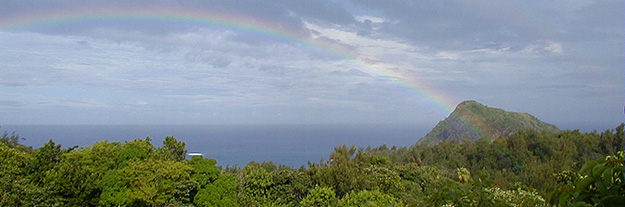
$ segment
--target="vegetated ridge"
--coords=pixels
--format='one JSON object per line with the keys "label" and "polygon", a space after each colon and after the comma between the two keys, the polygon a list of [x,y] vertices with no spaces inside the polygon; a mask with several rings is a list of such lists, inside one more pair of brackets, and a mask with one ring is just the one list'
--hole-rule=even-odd
{"label": "vegetated ridge", "polygon": [[501,109],[488,107],[473,100],[469,100],[458,104],[453,112],[445,119],[437,124],[431,131],[418,141],[418,144],[425,144],[427,145],[436,144],[442,141],[474,141],[483,137],[493,140],[498,137],[504,137],[520,130],[553,131],[559,130],[555,125],[546,123],[527,113],[511,112]]}

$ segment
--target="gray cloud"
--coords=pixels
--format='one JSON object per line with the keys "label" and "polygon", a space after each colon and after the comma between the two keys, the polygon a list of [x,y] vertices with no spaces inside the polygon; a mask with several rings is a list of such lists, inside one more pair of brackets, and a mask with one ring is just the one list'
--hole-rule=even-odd
{"label": "gray cloud", "polygon": [[[41,122],[66,113],[65,123],[89,123],[94,113],[102,116],[93,122],[112,123],[128,114],[136,116],[130,121],[169,120],[190,123],[260,123],[332,123],[336,122],[405,123],[423,123],[432,125],[445,116],[428,97],[446,97],[451,103],[473,98],[491,106],[534,113],[558,124],[577,119],[593,120],[598,123],[621,122],[621,116],[609,109],[621,109],[624,91],[622,83],[624,63],[622,54],[625,35],[622,1],[562,1],[544,2],[507,1],[316,1],[105,1],[0,1],[0,92],[7,98],[0,103],[1,117],[14,117],[21,113],[20,123]],[[206,27],[192,22],[144,21],[93,21],[88,24],[64,24],[6,29],[2,23],[33,15],[67,11],[105,11],[114,8],[133,9],[188,9],[224,13],[251,21],[269,23],[281,32],[294,32],[296,36],[278,37],[225,26]],[[37,119],[47,113],[49,118]]]}
{"label": "gray cloud", "polygon": [[0,101],[0,107],[19,107],[24,106],[27,104],[17,101]]}
{"label": "gray cloud", "polygon": [[[103,2],[93,1],[73,1],[69,0],[45,1],[27,1],[15,1],[8,3],[0,9],[3,18],[13,18],[26,17],[39,14],[52,14],[60,12],[69,13],[77,12],[81,13],[115,11],[119,8],[125,8],[122,10],[132,10],[132,8],[166,8],[173,11],[178,10],[186,10],[207,13],[224,13],[234,16],[238,16],[247,21],[253,22],[257,20],[272,23],[274,27],[279,28],[305,36],[309,33],[303,26],[301,18],[312,19],[317,19],[321,22],[327,22],[348,23],[351,16],[345,11],[326,2],[320,1],[309,1],[298,3],[290,1],[241,1],[237,0],[209,1],[110,1]],[[159,36],[174,33],[187,32],[196,30],[197,25],[183,22],[151,21],[131,21],[99,20],[95,19],[85,24],[78,22],[74,24],[61,24],[46,26],[42,25],[34,29],[38,32],[54,34],[74,35],[78,34],[88,36],[96,35],[101,38],[105,37],[122,40],[139,40],[145,38],[143,36]],[[101,32],[102,29],[118,31],[112,34],[108,32]],[[129,36],[115,35],[122,32],[132,34]],[[246,40],[246,36],[239,39]]]}
{"label": "gray cloud", "polygon": [[[511,1],[488,1],[484,2],[466,1],[352,1],[356,4],[372,10],[380,10],[388,21],[384,23],[380,31],[388,34],[399,35],[403,38],[419,44],[430,45],[437,48],[473,49],[495,44],[507,47],[524,47],[537,41],[546,40],[561,41],[569,37],[583,35],[590,35],[595,32],[601,31],[600,33],[608,32],[617,36],[622,35],[622,2],[614,1],[605,1],[579,6],[575,8],[567,8],[566,5],[572,5],[576,2],[543,3],[545,4]],[[585,27],[599,27],[602,29],[583,28]],[[594,35],[585,39],[595,39]]]}

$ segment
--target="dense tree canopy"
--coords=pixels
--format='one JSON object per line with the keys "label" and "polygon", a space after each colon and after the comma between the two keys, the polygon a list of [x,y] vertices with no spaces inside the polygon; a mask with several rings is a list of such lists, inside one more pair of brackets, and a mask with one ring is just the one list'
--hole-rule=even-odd
{"label": "dense tree canopy", "polygon": [[550,205],[567,206],[623,206],[625,202],[625,187],[623,161],[623,124],[614,129],[601,132],[584,133],[577,131],[519,131],[508,136],[494,139],[481,139],[474,142],[441,142],[435,145],[417,145],[406,147],[357,148],[344,145],[336,147],[328,160],[309,164],[296,169],[271,162],[251,162],[244,167],[222,169],[214,159],[199,157],[185,159],[185,144],[172,137],[166,137],[162,147],[153,147],[151,137],[122,142],[101,141],[86,147],[63,148],[52,141],[37,149],[20,145],[16,135],[8,136],[6,132],[0,145],[0,206],[546,206]]}

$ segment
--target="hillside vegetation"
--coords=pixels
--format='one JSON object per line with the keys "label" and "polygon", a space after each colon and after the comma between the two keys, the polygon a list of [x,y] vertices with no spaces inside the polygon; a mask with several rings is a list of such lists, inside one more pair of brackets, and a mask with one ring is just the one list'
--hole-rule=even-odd
{"label": "hillside vegetation", "polygon": [[559,129],[554,125],[543,122],[531,115],[526,113],[511,112],[501,109],[488,107],[475,101],[464,101],[458,105],[452,113],[445,120],[441,121],[424,137],[419,140],[418,144],[435,144],[444,141],[474,141],[480,138],[485,138],[491,140],[498,137],[504,137],[520,130],[551,131],[556,131]]}

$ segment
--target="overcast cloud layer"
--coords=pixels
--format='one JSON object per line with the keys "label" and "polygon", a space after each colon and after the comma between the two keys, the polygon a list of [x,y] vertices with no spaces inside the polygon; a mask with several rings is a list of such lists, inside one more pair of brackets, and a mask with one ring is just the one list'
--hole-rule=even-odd
{"label": "overcast cloud layer", "polygon": [[[432,127],[451,112],[449,106],[470,99],[494,107],[530,113],[561,128],[608,129],[623,121],[624,77],[625,4],[619,0],[581,1],[254,1],[28,1],[0,0],[0,96],[0,125],[23,124],[350,124],[357,123],[380,124],[410,124]],[[269,22],[277,33],[289,32],[291,40],[230,27],[186,22],[106,19],[48,24],[14,24],[21,22],[36,22],[50,14],[70,14],[78,11],[100,13],[115,12],[120,8],[140,8],[144,11],[195,10],[225,14],[252,22]],[[377,69],[380,65],[391,68],[393,72]]]}

